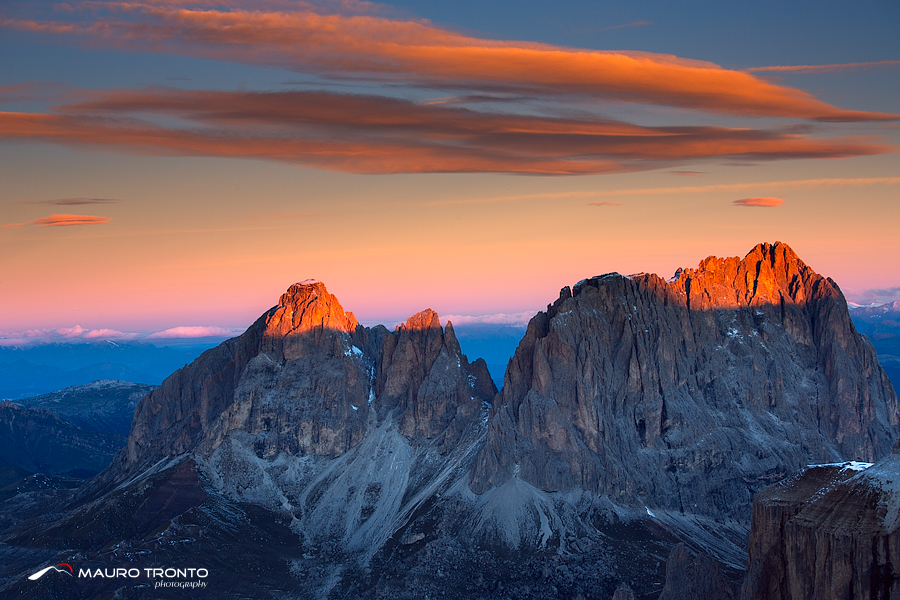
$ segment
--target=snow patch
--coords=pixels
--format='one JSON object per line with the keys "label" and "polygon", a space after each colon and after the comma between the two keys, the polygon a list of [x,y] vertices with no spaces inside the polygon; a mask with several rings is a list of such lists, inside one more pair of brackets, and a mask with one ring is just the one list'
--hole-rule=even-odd
{"label": "snow patch", "polygon": [[846,462],[818,464],[812,464],[807,466],[807,468],[826,467],[840,467],[844,471],[848,470],[859,471],[863,471],[874,465],[872,463],[853,461],[844,461]]}

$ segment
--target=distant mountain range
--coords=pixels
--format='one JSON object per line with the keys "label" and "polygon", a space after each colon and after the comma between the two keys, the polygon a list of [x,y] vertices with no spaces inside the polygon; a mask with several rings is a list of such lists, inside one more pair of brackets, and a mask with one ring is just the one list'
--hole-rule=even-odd
{"label": "distant mountain range", "polygon": [[176,370],[195,359],[200,353],[216,344],[206,342],[197,344],[159,347],[145,342],[126,342],[99,341],[93,342],[39,344],[20,347],[0,347],[0,398],[15,399],[53,392],[71,386],[81,385],[102,379],[136,382],[146,384],[158,384]]}
{"label": "distant mountain range", "polygon": [[870,339],[878,354],[879,362],[894,384],[895,389],[900,389],[900,302],[894,302],[872,307],[851,307],[849,312],[858,330]]}
{"label": "distant mountain range", "polygon": [[[22,569],[0,572],[0,593],[22,597],[139,597],[154,582],[149,574],[139,581],[26,579],[42,565],[73,562],[104,568],[201,566],[209,571],[208,587],[190,591],[199,598],[527,598],[644,599],[735,598],[744,589],[768,589],[764,579],[744,579],[750,539],[774,549],[782,542],[751,530],[752,495],[814,463],[887,460],[900,433],[898,399],[868,340],[856,332],[838,285],[809,269],[786,244],[759,244],[742,259],[710,257],[667,281],[653,274],[597,276],[562,289],[558,298],[531,320],[506,369],[499,393],[485,361],[464,353],[456,329],[426,309],[393,330],[362,327],[318,281],[295,284],[244,333],[199,356],[140,400],[126,445],[103,472],[76,490],[24,491],[0,506],[1,550]],[[852,550],[838,526],[831,549],[842,556]],[[752,554],[750,574],[769,573],[757,554]],[[857,550],[881,560],[872,538]],[[161,589],[153,597],[182,597],[186,591]],[[857,488],[864,496],[877,477]]]}
{"label": "distant mountain range", "polygon": [[24,407],[49,411],[82,429],[90,431],[115,433],[126,437],[130,430],[136,405],[140,399],[157,386],[113,380],[100,380],[83,385],[73,386],[51,393],[20,399],[15,402]]}
{"label": "distant mountain range", "polygon": [[125,436],[113,433],[83,430],[47,411],[20,407],[9,402],[0,402],[0,460],[8,466],[29,473],[42,473],[84,478],[92,476],[106,468],[113,456],[124,444]]}

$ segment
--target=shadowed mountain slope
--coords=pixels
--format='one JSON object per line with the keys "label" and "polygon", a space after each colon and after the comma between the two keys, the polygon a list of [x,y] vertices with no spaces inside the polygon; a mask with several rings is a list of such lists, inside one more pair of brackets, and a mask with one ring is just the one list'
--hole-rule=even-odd
{"label": "shadowed mountain slope", "polygon": [[679,270],[668,283],[655,275],[605,275],[582,281],[533,319],[507,371],[503,389],[493,407],[487,441],[474,470],[473,491],[481,493],[514,477],[550,493],[584,489],[630,507],[731,518],[748,524],[753,492],[811,462],[829,462],[844,459],[875,460],[889,454],[897,435],[898,409],[896,396],[868,340],[856,332],[838,286],[806,266],[786,244],[759,244],[744,259],[707,257],[697,269]]}

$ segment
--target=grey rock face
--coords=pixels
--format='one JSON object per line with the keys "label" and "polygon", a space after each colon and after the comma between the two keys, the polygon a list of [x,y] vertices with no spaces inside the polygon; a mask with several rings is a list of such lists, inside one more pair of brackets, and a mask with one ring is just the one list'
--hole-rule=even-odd
{"label": "grey rock face", "polygon": [[672,549],[666,564],[666,579],[665,586],[658,600],[694,600],[703,599],[730,600],[736,597],[736,591],[727,577],[723,574],[721,566],[714,560],[702,554],[692,554],[683,543],[679,543]]}
{"label": "grey rock face", "polygon": [[445,333],[435,312],[428,310],[413,316],[393,334],[382,327],[363,328],[318,281],[292,285],[277,304],[240,336],[204,353],[195,362],[172,375],[138,405],[126,452],[118,456],[113,478],[145,468],[164,458],[194,451],[210,456],[233,431],[250,438],[255,453],[263,459],[281,455],[338,457],[361,442],[369,426],[371,408],[377,423],[396,413],[402,434],[411,440],[443,437],[444,451],[456,442],[467,425],[481,419],[482,401],[491,400],[496,390],[482,363],[468,364],[449,323]]}
{"label": "grey rock face", "polygon": [[842,600],[853,598],[895,598],[900,597],[900,463],[900,454],[893,454],[874,464],[839,464],[812,466],[758,493],[754,499],[750,547],[750,562],[740,598],[746,599],[797,600],[801,599]]}
{"label": "grey rock face", "polygon": [[744,258],[706,258],[697,269],[681,270],[668,283],[655,275],[604,275],[580,282],[572,291],[565,287],[555,303],[534,317],[507,370],[504,387],[493,408],[488,436],[473,473],[472,489],[480,494],[515,477],[545,491],[588,490],[624,506],[728,517],[746,523],[754,492],[808,463],[847,459],[872,460],[888,454],[897,435],[898,407],[895,391],[879,366],[871,345],[855,331],[838,285],[812,271],[784,243],[758,245]]}
{"label": "grey rock face", "polygon": [[[209,351],[139,402],[128,445],[109,470],[78,491],[77,505],[15,528],[16,543],[50,544],[59,539],[96,560],[114,542],[159,564],[171,564],[195,551],[177,540],[201,540],[226,556],[221,572],[238,572],[231,596],[366,598],[458,597],[463,598],[609,598],[615,594],[645,599],[699,594],[729,598],[738,569],[743,569],[752,493],[809,463],[852,458],[871,460],[886,455],[897,436],[897,399],[869,344],[854,331],[838,286],[814,273],[783,244],[763,244],[742,259],[708,259],[667,282],[654,275],[604,276],[582,281],[533,319],[506,372],[503,393],[497,394],[483,361],[467,362],[450,324],[443,330],[434,311],[422,311],[392,333],[383,327],[364,328],[316,281],[295,285],[243,335]],[[131,525],[161,503],[176,508],[158,538]],[[27,591],[25,582],[14,582],[0,591]]]}

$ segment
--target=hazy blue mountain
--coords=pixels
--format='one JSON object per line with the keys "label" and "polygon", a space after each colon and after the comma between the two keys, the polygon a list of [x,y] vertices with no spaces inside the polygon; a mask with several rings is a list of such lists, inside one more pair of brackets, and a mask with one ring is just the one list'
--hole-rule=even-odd
{"label": "hazy blue mountain", "polygon": [[205,350],[220,343],[221,338],[161,347],[142,342],[122,342],[102,341],[90,343],[63,343],[41,344],[22,347],[0,347],[0,398],[17,399],[55,391],[71,386],[87,384],[102,379],[117,380],[157,385],[176,370],[191,362]]}
{"label": "hazy blue mountain", "polygon": [[21,470],[31,473],[44,473],[52,475],[65,475],[82,478],[91,477],[106,467],[114,455],[125,443],[125,436],[107,432],[85,431],[47,411],[22,407],[9,402],[0,402],[0,455],[5,463],[6,479],[13,478]]}
{"label": "hazy blue mountain", "polygon": [[130,429],[136,404],[141,398],[152,390],[156,386],[115,380],[103,379],[88,384],[68,387],[56,392],[20,399],[16,403],[26,407],[47,410],[83,429],[90,431],[109,432],[127,436]]}
{"label": "hazy blue mountain", "polygon": [[900,302],[895,302],[873,307],[850,307],[850,315],[858,331],[865,334],[871,341],[875,348],[878,355],[880,364],[893,383],[895,389],[900,389]]}

